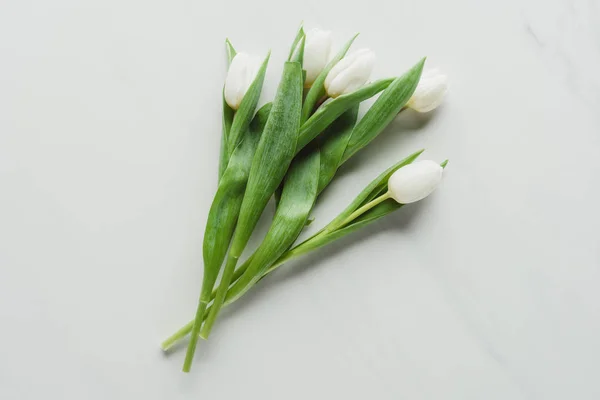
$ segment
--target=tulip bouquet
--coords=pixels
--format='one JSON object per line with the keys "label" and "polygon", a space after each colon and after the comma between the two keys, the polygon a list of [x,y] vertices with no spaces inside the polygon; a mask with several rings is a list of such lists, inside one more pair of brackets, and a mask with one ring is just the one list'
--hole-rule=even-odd
{"label": "tulip bouquet", "polygon": [[[427,197],[440,182],[446,162],[416,161],[422,150],[416,152],[390,167],[368,185],[345,210],[319,231],[300,243],[295,242],[309,222],[310,214],[322,191],[327,187],[343,164],[380,134],[399,113],[408,108],[418,112],[429,112],[440,104],[447,90],[446,77],[437,70],[423,70],[425,59],[421,60],[401,76],[368,82],[376,59],[374,53],[367,49],[349,52],[356,36],[346,43],[331,58],[332,36],[330,32],[300,28],[293,41],[274,100],[257,109],[270,54],[263,59],[236,51],[230,42],[226,40],[229,68],[223,91],[223,127],[218,186],[208,215],[203,244],[204,273],[196,314],[192,320],[163,342],[162,349],[167,351],[176,343],[190,336],[183,371],[189,372],[199,338],[207,339],[223,307],[239,299],[260,280],[288,261],[324,246],[408,204]],[[239,262],[261,215],[271,198],[275,198],[276,208],[269,230],[258,247],[243,263]],[[358,107],[362,102],[379,94],[378,98],[359,120]]]}

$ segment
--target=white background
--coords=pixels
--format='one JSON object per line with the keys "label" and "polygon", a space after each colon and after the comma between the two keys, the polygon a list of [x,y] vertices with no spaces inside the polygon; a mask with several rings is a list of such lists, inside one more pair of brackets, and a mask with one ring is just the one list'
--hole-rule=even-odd
{"label": "white background", "polygon": [[[595,0],[422,1],[273,0],[231,1],[181,0],[3,0],[0,9],[0,393],[2,399],[327,399],[600,399],[600,212],[600,161],[600,4]],[[272,98],[283,61],[301,19],[308,26],[334,30],[338,46],[358,30],[362,33],[354,48],[371,47],[379,57],[374,77],[398,76],[423,56],[449,74],[452,88],[443,107],[428,117],[406,113],[342,170],[315,210],[314,231],[334,216],[379,172],[418,148],[427,148],[424,158],[451,159],[442,187],[427,201],[407,208],[281,271],[223,314],[209,342],[201,342],[191,375],[182,374],[183,349],[163,357],[158,343],[193,316],[201,277],[201,243],[206,216],[215,189],[220,128],[220,95],[225,69],[224,38],[229,36],[238,49],[262,55],[274,50],[262,102]]]}

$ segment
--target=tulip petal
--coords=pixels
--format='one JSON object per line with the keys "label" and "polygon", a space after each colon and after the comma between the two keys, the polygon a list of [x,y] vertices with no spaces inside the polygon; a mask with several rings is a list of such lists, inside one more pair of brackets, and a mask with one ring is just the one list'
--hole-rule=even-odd
{"label": "tulip petal", "polygon": [[412,97],[408,102],[408,106],[418,112],[424,113],[429,112],[437,108],[443,101],[448,89],[447,76],[437,69],[431,69],[423,72],[421,79]]}
{"label": "tulip petal", "polygon": [[348,94],[356,90],[365,84],[369,79],[375,63],[375,55],[370,49],[361,49],[345,57],[331,69],[324,83],[325,88],[329,96],[335,98],[341,95]]}
{"label": "tulip petal", "polygon": [[330,31],[325,31],[318,29],[312,29],[306,33],[305,57],[304,58],[303,67],[307,74],[305,84],[305,86],[310,87],[328,64],[331,50],[332,40],[332,35]]}
{"label": "tulip petal", "polygon": [[313,112],[318,101],[326,95],[324,84],[324,82],[330,71],[346,54],[358,35],[357,34],[349,40],[342,48],[339,52],[322,71],[314,81],[309,91],[306,96],[303,106],[302,115],[302,123],[306,122]]}
{"label": "tulip petal", "polygon": [[421,200],[430,195],[436,188],[439,184],[442,178],[443,167],[436,163],[430,160],[423,160],[400,169],[391,176],[388,182],[388,188],[392,198],[402,204],[410,204]]}

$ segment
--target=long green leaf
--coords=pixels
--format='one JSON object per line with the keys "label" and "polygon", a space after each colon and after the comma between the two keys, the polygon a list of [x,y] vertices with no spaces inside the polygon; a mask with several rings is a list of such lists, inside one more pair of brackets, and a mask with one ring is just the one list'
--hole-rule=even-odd
{"label": "long green leaf", "polygon": [[293,42],[288,56],[287,61],[292,62],[294,61],[299,62],[299,61],[293,58],[295,54],[298,49],[298,45],[303,38],[305,38],[305,34],[303,26],[303,24],[301,24],[299,28],[296,36]]}
{"label": "long green leaf", "polygon": [[227,291],[226,303],[233,301],[243,294],[259,279],[269,266],[279,258],[294,242],[304,227],[317,196],[320,156],[318,149],[314,151],[303,151],[295,159],[287,173],[280,201],[270,228],[261,244],[252,256],[252,260],[244,274]]}
{"label": "long green leaf", "polygon": [[322,192],[334,177],[341,163],[342,158],[352,133],[357,120],[359,106],[358,105],[351,108],[343,114],[321,135],[318,138],[321,154],[321,160],[319,172],[319,193]]}
{"label": "long green leaf", "polygon": [[296,38],[299,41],[295,41],[292,48],[290,57],[287,61],[294,62],[298,62],[302,67],[304,58],[305,42],[306,36],[302,27],[301,27]]}
{"label": "long green leaf", "polygon": [[[318,195],[334,176],[357,118],[358,106],[355,106],[338,118],[327,130],[314,145],[308,146],[295,158],[282,185],[282,193],[269,232],[259,247],[253,254],[250,262],[245,263],[237,269],[232,278],[233,285],[227,291],[226,304],[243,295],[284,252],[291,247],[305,226]],[[311,191],[313,183],[317,189]]]}
{"label": "long green leaf", "polygon": [[227,37],[226,42],[226,48],[227,52],[228,64],[232,64],[230,63],[234,60],[233,59],[237,54],[237,53],[230,40]]}
{"label": "long green leaf", "polygon": [[300,123],[302,99],[302,70],[299,63],[286,62],[284,68],[283,75],[274,101],[273,106],[253,159],[247,186],[241,207],[238,221],[228,254],[226,263],[212,308],[202,329],[202,337],[208,337],[222,305],[239,257],[244,249],[260,217],[270,198],[282,181],[295,153],[296,145]]}
{"label": "long green leaf", "polygon": [[[235,112],[227,103],[224,96],[224,88],[223,91],[222,100],[223,106],[222,131],[219,164],[219,178],[220,180],[227,166],[229,159],[228,146],[229,136]],[[226,38],[226,44],[228,63],[229,66],[237,53],[230,41]]]}
{"label": "long green leaf", "polygon": [[228,105],[223,95],[223,105],[222,132],[219,163],[219,178],[220,180],[226,168],[229,161],[228,144],[227,146],[230,131],[234,116],[234,110]]}
{"label": "long green leaf", "polygon": [[[323,231],[290,250],[281,257],[265,274],[265,275],[271,272],[284,263],[292,259],[324,246],[353,232],[358,230],[366,225],[379,219],[405,206],[392,199],[387,199],[358,217],[350,223],[338,229],[329,232]],[[366,192],[380,191],[382,183],[385,183],[387,188],[387,182],[391,173],[405,165],[406,158],[399,167],[399,163],[392,167],[393,171],[388,175],[386,171],[370,184],[356,199],[352,204],[362,203]],[[346,219],[346,210],[352,207],[351,205],[329,225],[335,225],[334,221]],[[449,161],[446,160],[440,164],[444,169]]]}
{"label": "long green leaf", "polygon": [[268,118],[271,108],[270,103],[260,109],[250,125],[249,130],[241,144],[235,149],[223,174],[211,206],[206,226],[203,245],[204,271],[199,303],[197,308],[192,339],[189,346],[183,371],[189,371],[197,343],[198,335],[207,305],[211,299],[211,295],[236,224],[249,175],[253,157]]}
{"label": "long green leaf", "polygon": [[259,70],[253,82],[248,89],[243,98],[238,109],[235,113],[229,134],[227,146],[227,150],[229,154],[232,154],[235,149],[239,144],[242,139],[242,135],[247,129],[253,117],[259,100],[270,56],[270,52],[269,52]]}
{"label": "long green leaf", "polygon": [[302,255],[320,248],[351,233],[356,231],[370,223],[375,221],[390,213],[399,209],[403,205],[396,203],[393,199],[388,199],[359,217],[356,220],[340,229],[318,236],[313,239],[295,247],[286,253],[265,272],[265,276],[273,271],[283,264]]}
{"label": "long green leaf", "polygon": [[252,122],[244,139],[234,152],[217,190],[209,212],[204,235],[203,247],[204,269],[203,288],[201,298],[206,301],[210,299],[210,295],[225,257],[239,214],[249,176],[253,158],[272,107],[270,102],[260,109]]}
{"label": "long green leaf", "polygon": [[357,125],[354,130],[343,157],[343,161],[347,160],[358,151],[364,147],[369,143],[393,120],[408,101],[416,88],[419,81],[425,60],[426,59],[422,59],[406,73],[392,82],[389,86],[375,102]]}
{"label": "long green leaf", "polygon": [[326,103],[322,106],[302,125],[298,139],[296,151],[297,153],[322,132],[334,121],[342,114],[349,109],[374,96],[388,87],[394,80],[389,78],[376,81],[348,94],[340,96]]}
{"label": "long green leaf", "polygon": [[283,179],[294,156],[298,134],[302,99],[302,75],[300,63],[286,62],[284,68],[283,76],[270,114],[251,166],[247,189],[240,214],[239,222],[231,248],[232,256],[239,257],[245,246],[268,201]]}

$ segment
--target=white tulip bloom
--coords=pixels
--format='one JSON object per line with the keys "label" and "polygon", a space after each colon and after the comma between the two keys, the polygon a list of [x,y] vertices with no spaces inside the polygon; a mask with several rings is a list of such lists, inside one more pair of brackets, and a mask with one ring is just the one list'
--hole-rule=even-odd
{"label": "white tulip bloom", "polygon": [[431,111],[438,107],[442,102],[448,89],[448,81],[447,76],[437,69],[431,69],[423,72],[416,89],[413,95],[407,104],[408,107],[418,112],[422,113]]}
{"label": "white tulip bloom", "polygon": [[237,110],[248,89],[254,80],[260,68],[262,61],[258,56],[254,56],[241,52],[236,54],[231,63],[228,72],[225,83],[224,96],[227,103],[233,110]]}
{"label": "white tulip bloom", "polygon": [[421,160],[405,166],[394,172],[388,181],[388,189],[390,197],[402,204],[409,204],[423,199],[432,193],[436,188],[442,179],[443,169],[438,163],[430,160]]}
{"label": "white tulip bloom", "polygon": [[329,31],[325,31],[318,29],[312,29],[306,33],[303,64],[303,68],[306,72],[305,86],[309,88],[328,63],[332,44],[332,33]]}
{"label": "white tulip bloom", "polygon": [[327,76],[324,85],[328,95],[333,98],[353,92],[363,86],[369,79],[375,63],[375,56],[374,52],[368,49],[362,49],[345,57],[336,64],[331,70]]}

